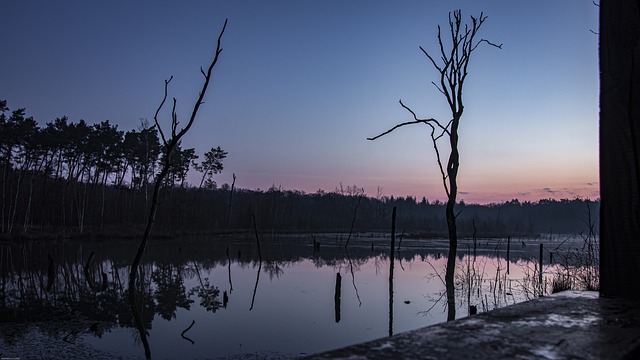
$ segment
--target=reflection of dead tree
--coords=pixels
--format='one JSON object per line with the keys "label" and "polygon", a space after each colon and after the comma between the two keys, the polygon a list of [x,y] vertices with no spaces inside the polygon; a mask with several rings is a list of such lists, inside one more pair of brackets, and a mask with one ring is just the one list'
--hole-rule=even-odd
{"label": "reflection of dead tree", "polygon": [[341,276],[339,272],[336,275],[336,280],[334,296],[335,320],[336,323],[339,323],[341,319]]}
{"label": "reflection of dead tree", "polygon": [[199,269],[197,264],[196,261],[192,261],[193,264],[196,271],[196,275],[199,281],[200,285],[204,287],[204,285]]}
{"label": "reflection of dead tree", "polygon": [[347,257],[349,264],[350,268],[350,272],[352,276],[352,284],[354,288],[356,295],[357,298],[359,303],[359,308],[362,304],[357,287],[355,281],[355,277],[353,265],[353,262],[351,258],[347,247],[346,251]]}
{"label": "reflection of dead tree", "polygon": [[[437,278],[446,288],[446,284],[440,273],[428,258],[423,260],[430,266],[433,271],[425,276],[426,281],[429,282]],[[425,316],[438,304],[447,293],[446,291],[440,293],[438,299],[435,299],[430,296],[424,296],[429,301],[434,303],[428,310],[418,312],[418,314]]]}
{"label": "reflection of dead tree", "polygon": [[[221,40],[227,25],[226,19],[224,25],[217,39],[217,45],[214,57],[206,73],[201,67],[201,72],[205,80],[186,126],[178,131],[178,126],[179,122],[176,110],[176,100],[174,97],[171,115],[171,130],[170,137],[166,137],[159,122],[158,117],[159,113],[162,109],[167,99],[168,91],[168,86],[173,77],[165,81],[164,92],[164,96],[154,116],[155,126],[160,134],[164,147],[165,151],[161,170],[156,177],[154,186],[151,206],[144,234],[131,267],[129,282],[129,289],[134,289],[136,278],[137,270],[143,254],[146,248],[150,233],[154,223],[158,205],[158,200],[160,188],[171,167],[171,156],[174,150],[179,144],[182,138],[189,130],[194,122],[207,90],[211,77],[211,73],[217,62],[222,51],[221,44]],[[130,298],[134,299],[133,291],[130,291]]]}
{"label": "reflection of dead tree", "polygon": [[228,279],[230,287],[229,293],[230,295],[233,290],[233,287],[231,275],[231,259],[229,253],[229,246],[227,246],[226,251],[227,260],[228,268]]}
{"label": "reflection of dead tree", "polygon": [[392,212],[391,240],[390,245],[389,273],[389,284],[388,288],[389,294],[389,325],[388,332],[389,336],[393,336],[393,293],[394,277],[395,247],[395,238],[396,216],[396,208],[394,205]]}
{"label": "reflection of dead tree", "polygon": [[405,231],[403,230],[399,237],[399,241],[397,249],[397,251],[399,251],[401,247],[403,237],[405,233]]}
{"label": "reflection of dead tree", "polygon": [[253,221],[255,234],[257,243],[259,260],[259,265],[256,277],[256,281],[253,292],[251,305],[249,311],[253,309],[258,285],[259,283],[260,274],[262,267],[262,259],[261,255],[260,248],[259,236],[256,223],[255,215],[253,213],[252,215]]}
{"label": "reflection of dead tree", "polygon": [[440,302],[445,295],[446,293],[442,292],[437,300],[436,298],[435,300],[429,297],[425,296],[425,297],[428,301],[432,302],[432,306],[428,308],[429,309],[423,311],[419,311],[418,314],[424,316],[428,315],[433,308]]}
{"label": "reflection of dead tree", "polygon": [[133,315],[134,319],[134,323],[140,337],[140,341],[142,342],[145,354],[145,359],[151,359],[151,352],[150,347],[147,336],[148,335],[143,322],[140,312],[136,306],[135,289],[130,287],[129,290],[129,305]]}
{"label": "reflection of dead tree", "polygon": [[258,271],[257,269],[256,281],[253,292],[251,304],[249,311],[251,311],[252,310],[254,306],[255,298],[259,281],[262,264],[261,260],[259,263]]}
{"label": "reflection of dead tree", "polygon": [[196,343],[191,339],[185,336],[185,333],[190,330],[195,323],[195,320],[192,320],[191,326],[190,324],[183,332],[182,330],[181,337],[184,339],[190,342],[191,342],[192,345]]}
{"label": "reflection of dead tree", "polygon": [[[386,131],[367,140],[374,140],[390,133],[403,126],[417,124],[424,124],[429,127],[431,140],[435,153],[443,184],[447,197],[446,212],[449,240],[449,252],[447,266],[446,280],[448,287],[448,294],[453,295],[453,283],[457,243],[456,215],[454,209],[457,199],[458,186],[457,181],[459,167],[458,132],[461,117],[464,109],[462,95],[463,86],[467,76],[468,65],[472,54],[482,42],[499,48],[503,45],[496,45],[484,39],[476,39],[477,33],[487,17],[482,12],[478,18],[471,16],[471,24],[463,24],[461,10],[449,14],[450,42],[448,50],[443,40],[439,25],[437,36],[440,54],[439,62],[420,46],[420,49],[439,73],[441,78],[439,84],[431,82],[445,97],[451,111],[451,119],[445,123],[433,118],[422,119],[417,117],[416,113],[408,107],[400,100],[400,105],[410,113],[414,120],[398,124]],[[437,141],[443,138],[448,139],[449,145],[449,156],[445,168]]]}
{"label": "reflection of dead tree", "polygon": [[[439,272],[431,262],[427,259],[426,262],[432,269],[433,270],[433,274],[430,275],[432,276],[425,276],[428,277],[437,277],[443,285],[445,285],[445,281],[441,276]],[[428,280],[430,280],[429,278]]]}
{"label": "reflection of dead tree", "polygon": [[95,256],[95,252],[92,251],[89,256],[84,267],[84,270],[85,278],[90,288],[90,289],[94,290],[95,288],[94,280],[92,275],[90,272],[90,267],[93,260]]}

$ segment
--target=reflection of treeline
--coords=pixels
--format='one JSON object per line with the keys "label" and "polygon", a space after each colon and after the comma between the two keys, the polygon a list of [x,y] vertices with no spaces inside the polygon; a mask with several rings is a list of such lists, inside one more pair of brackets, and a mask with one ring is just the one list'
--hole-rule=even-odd
{"label": "reflection of treeline", "polygon": [[[127,300],[131,254],[137,246],[136,242],[123,240],[103,241],[53,240],[44,242],[18,241],[0,242],[0,319],[6,322],[28,322],[77,316],[92,323],[90,330],[98,335],[113,328],[134,328],[134,322]],[[157,240],[149,244],[145,257],[148,261],[141,264],[137,292],[141,298],[141,314],[145,328],[150,329],[155,315],[169,321],[174,320],[179,309],[189,309],[198,304],[209,312],[224,311],[224,292],[231,294],[233,277],[237,275],[229,270],[229,277],[221,276],[210,278],[211,269],[226,268],[231,265],[257,272],[259,259],[254,238],[215,236]],[[298,262],[311,261],[316,268],[324,267],[357,269],[371,259],[377,264],[389,260],[389,237],[357,236],[345,250],[345,234],[326,234],[313,237],[292,235],[273,238],[265,235],[261,245],[262,267],[260,271],[271,278],[279,277]],[[440,258],[446,250],[446,243],[435,240],[405,240],[394,256],[400,267],[403,262],[420,261]],[[504,245],[498,249],[493,243],[480,249],[477,254],[490,257],[505,256]],[[517,257],[525,257],[531,255],[522,251]],[[185,282],[190,279],[195,286],[191,287]],[[535,253],[536,246],[527,246]],[[459,251],[460,258],[466,253]],[[512,252],[512,261],[517,258]]]}
{"label": "reflection of treeline", "polygon": [[[0,189],[2,193],[1,234],[31,233],[76,233],[97,232],[138,234],[145,223],[149,208],[151,187],[163,154],[156,129],[143,124],[138,130],[123,131],[106,121],[91,126],[82,120],[74,124],[66,118],[56,119],[41,127],[21,109],[9,112],[5,101],[0,101]],[[416,232],[426,236],[446,236],[447,230],[444,214],[444,204],[411,197],[364,197],[362,189],[355,186],[310,194],[273,187],[265,191],[237,189],[227,184],[217,187],[212,175],[221,171],[226,152],[218,147],[206,152],[202,162],[196,163],[195,150],[178,148],[162,192],[155,225],[158,231],[175,233],[249,230],[253,228],[252,213],[260,230],[272,232],[295,231],[356,231],[389,230],[391,208],[398,207],[397,227],[399,231]],[[593,213],[597,212],[598,202],[578,200],[542,200],[537,203],[512,201],[501,204],[481,205],[458,204],[458,229],[462,236],[490,236],[527,235],[550,232],[561,233],[577,233],[585,230],[584,219],[588,203]],[[191,168],[200,171],[202,176],[197,187],[186,184],[186,177]]]}
{"label": "reflection of treeline", "polygon": [[[134,323],[127,301],[130,254],[137,245],[129,241],[113,242],[109,247],[103,242],[64,241],[24,242],[0,242],[0,318],[7,322],[25,322],[59,319],[75,316],[94,323],[89,329],[97,335],[116,327],[133,328]],[[259,268],[255,244],[249,239],[210,238],[204,239],[163,240],[149,245],[147,257],[154,260],[141,265],[138,293],[142,301],[141,310],[144,327],[150,329],[155,315],[169,321],[175,319],[178,309],[190,309],[195,303],[214,313],[224,307],[222,290],[232,292],[228,288],[232,279],[218,278],[210,279],[207,274],[215,267],[226,268],[230,263],[243,268]],[[352,247],[348,253],[343,247],[331,245],[325,236],[321,251],[313,248],[311,239],[264,240],[262,272],[273,278],[280,276],[294,263],[309,259],[318,267],[326,266],[343,267],[350,263],[358,266],[371,257],[386,257],[386,247],[378,247],[375,252],[368,247]],[[427,251],[423,249],[406,250],[403,260],[409,261],[418,253],[426,257]],[[191,288],[184,284],[187,279],[195,279],[197,285]]]}

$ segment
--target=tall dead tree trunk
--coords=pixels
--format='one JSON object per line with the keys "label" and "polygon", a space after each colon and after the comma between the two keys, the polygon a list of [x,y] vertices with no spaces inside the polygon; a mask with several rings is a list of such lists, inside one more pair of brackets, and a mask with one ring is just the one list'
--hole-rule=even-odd
{"label": "tall dead tree trunk", "polygon": [[158,120],[159,113],[164,106],[167,99],[168,91],[168,86],[173,77],[165,80],[164,95],[163,99],[156,112],[154,118],[156,126],[166,150],[161,170],[155,180],[153,191],[151,206],[144,234],[131,267],[129,279],[130,298],[133,299],[138,267],[147,245],[151,230],[154,224],[158,203],[159,191],[170,168],[171,154],[182,138],[189,130],[193,124],[203,100],[210,82],[212,71],[216,64],[222,51],[221,44],[221,40],[227,25],[226,19],[217,39],[217,45],[214,57],[206,72],[201,68],[201,72],[204,77],[204,82],[198,98],[194,106],[190,117],[185,127],[178,131],[177,127],[179,123],[176,111],[176,99],[173,97],[173,104],[171,116],[171,132],[169,137],[166,137]]}
{"label": "tall dead tree trunk", "polygon": [[155,219],[158,204],[158,200],[160,189],[169,170],[171,165],[171,155],[183,136],[187,133],[193,124],[203,100],[210,82],[212,70],[217,63],[220,54],[222,50],[221,45],[221,40],[227,25],[227,20],[225,20],[223,27],[218,37],[216,51],[213,59],[206,72],[201,68],[201,72],[205,80],[189,119],[185,127],[178,131],[178,119],[176,111],[176,99],[173,97],[173,105],[171,115],[171,130],[170,137],[166,137],[158,120],[158,116],[166,101],[168,93],[168,86],[173,77],[165,80],[164,95],[163,99],[154,116],[155,124],[161,137],[166,150],[161,170],[156,178],[153,190],[152,201],[147,223],[143,237],[131,266],[129,277],[129,304],[145,350],[145,357],[150,360],[151,354],[146,332],[136,304],[135,287],[138,269],[143,254],[146,248]]}
{"label": "tall dead tree trunk", "polygon": [[[413,121],[404,122],[396,125],[390,129],[367,140],[375,140],[403,126],[417,124],[424,124],[429,127],[431,140],[435,152],[447,199],[445,214],[448,228],[449,244],[449,250],[445,280],[448,285],[448,289],[453,287],[457,246],[457,233],[455,208],[458,190],[457,179],[459,167],[458,132],[460,122],[464,109],[462,93],[464,83],[468,74],[468,65],[472,54],[482,42],[498,48],[503,47],[484,39],[477,39],[476,35],[487,17],[481,12],[479,17],[470,17],[471,23],[463,23],[461,11],[457,10],[449,14],[449,23],[450,37],[447,41],[443,40],[440,26],[438,26],[437,38],[440,52],[438,61],[429,53],[420,46],[421,51],[440,74],[439,83],[431,82],[446,99],[451,112],[451,119],[445,123],[434,118],[422,119],[418,118],[416,114],[400,100],[400,105],[412,114]],[[449,156],[445,167],[443,163],[438,140],[449,138]],[[447,291],[449,297],[453,297],[453,291]],[[453,299],[449,299],[449,304],[454,303]],[[448,320],[452,320],[450,311]]]}

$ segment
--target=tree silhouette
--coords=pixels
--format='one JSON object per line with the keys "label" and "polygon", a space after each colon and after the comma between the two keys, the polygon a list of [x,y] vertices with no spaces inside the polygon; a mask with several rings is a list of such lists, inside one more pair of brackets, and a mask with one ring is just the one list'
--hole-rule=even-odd
{"label": "tree silhouette", "polygon": [[[400,99],[400,105],[412,114],[413,121],[404,122],[396,125],[390,129],[367,140],[375,140],[403,126],[417,124],[424,124],[429,127],[431,138],[447,199],[445,214],[447,222],[449,241],[449,252],[447,265],[446,278],[447,283],[453,284],[457,243],[456,215],[453,210],[456,204],[458,188],[457,177],[459,168],[458,131],[464,108],[463,101],[463,87],[468,74],[468,67],[472,54],[482,42],[501,49],[501,45],[497,45],[485,39],[477,39],[476,35],[487,17],[481,12],[479,17],[471,16],[471,24],[463,23],[461,11],[457,10],[449,14],[449,22],[450,38],[448,43],[443,39],[440,26],[438,26],[437,38],[439,45],[439,59],[435,58],[420,45],[420,49],[440,74],[439,84],[431,82],[446,98],[451,114],[451,119],[445,122],[432,118],[422,119],[417,117],[416,113],[407,106]],[[442,157],[438,143],[439,139],[448,139],[449,147],[449,155],[445,168],[443,164]]]}
{"label": "tree silhouette", "polygon": [[179,141],[168,156],[168,146],[163,146],[161,150],[162,156],[161,162],[169,164],[169,169],[165,180],[167,188],[173,188],[175,184],[182,188],[184,185],[191,163],[198,157],[195,153],[195,149],[191,148],[183,149]]}
{"label": "tree silhouette", "polygon": [[204,154],[204,160],[199,164],[193,161],[194,168],[203,175],[198,188],[202,188],[204,183],[206,189],[214,189],[218,186],[213,179],[213,175],[219,173],[223,170],[223,161],[226,157],[228,153],[219,147],[215,148],[212,148]]}
{"label": "tree silhouette", "polygon": [[129,167],[131,174],[131,189],[144,190],[145,198],[145,208],[147,204],[148,185],[155,171],[155,166],[159,158],[161,149],[157,131],[154,126],[150,128],[147,122],[142,121],[139,131],[132,130],[127,132],[124,137],[123,148],[125,162],[122,177],[124,178]]}

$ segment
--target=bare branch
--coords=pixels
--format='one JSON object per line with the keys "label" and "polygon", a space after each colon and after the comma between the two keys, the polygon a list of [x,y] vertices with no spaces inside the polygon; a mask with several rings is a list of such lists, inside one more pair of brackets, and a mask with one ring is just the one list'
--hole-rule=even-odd
{"label": "bare branch", "polygon": [[401,123],[396,125],[392,128],[380,134],[373,137],[368,137],[367,140],[375,140],[383,136],[392,132],[398,128],[408,125],[423,123],[428,124],[426,121],[422,121],[418,120],[417,121],[413,121]]}
{"label": "bare branch", "polygon": [[431,262],[427,261],[427,264],[431,266],[432,269],[434,274],[439,278],[443,285],[445,282],[440,275],[440,274],[436,269]]}
{"label": "bare branch", "polygon": [[[430,55],[428,52],[426,52],[422,46],[419,46],[420,50],[427,56],[432,63],[435,68],[440,72],[442,72],[442,68],[438,66],[438,65]],[[443,58],[443,63],[447,64],[446,63],[445,60]]]}
{"label": "bare branch", "polygon": [[499,45],[489,41],[490,40],[485,39],[481,39],[476,45],[471,48],[471,51],[475,50],[480,44],[484,42],[490,45],[491,46],[501,49],[502,49],[503,44],[499,44]]}
{"label": "bare branch", "polygon": [[439,25],[438,26],[437,37],[439,45],[441,56],[442,61],[446,64],[447,63],[446,59],[447,59],[446,53],[444,47],[444,45],[442,41],[441,33],[441,29]]}
{"label": "bare branch", "polygon": [[165,80],[164,93],[163,99],[162,100],[155,113],[154,118],[155,126],[157,127],[162,139],[163,143],[163,144],[167,145],[167,141],[160,125],[158,120],[158,116],[166,101],[168,94],[168,86],[171,81],[172,81],[173,77],[172,75],[168,80]]}
{"label": "bare branch", "polygon": [[399,100],[400,105],[405,109],[411,113],[415,121],[421,122],[434,123],[441,129],[447,132],[446,128],[441,125],[437,120],[433,118],[427,119],[418,119],[417,116],[414,111],[405,105],[402,101],[403,100]]}
{"label": "bare branch", "polygon": [[448,176],[445,173],[444,168],[442,164],[441,157],[439,149],[437,145],[437,140],[445,133],[443,132],[440,136],[436,137],[434,136],[435,128],[432,124],[428,124],[432,127],[431,137],[434,150],[435,151],[438,165],[442,178],[443,184],[447,198],[448,196],[449,198],[450,194],[449,188],[447,184],[447,180]]}
{"label": "bare branch", "polygon": [[177,106],[177,102],[176,98],[173,98],[173,104],[171,116],[171,131],[172,139],[176,137],[176,131],[178,123],[177,116],[176,108]]}
{"label": "bare branch", "polygon": [[444,95],[446,96],[446,93],[433,81],[430,82],[436,87],[436,89]]}
{"label": "bare branch", "polygon": [[219,56],[222,51],[221,43],[222,37],[225,31],[228,22],[227,18],[224,23],[223,27],[217,39],[217,45],[215,55],[206,73],[205,77],[205,81],[199,94],[198,100],[196,102],[193,109],[192,113],[186,126],[180,130],[180,131],[176,136],[178,140],[189,130],[193,123],[198,112],[200,105],[203,104],[203,99],[205,95],[211,78],[211,74],[213,69],[218,62]]}
{"label": "bare branch", "polygon": [[[442,292],[437,300],[433,301],[433,305],[428,309],[424,311],[419,311],[418,314],[425,316],[435,307],[446,294],[446,292]],[[430,299],[429,299],[427,300],[432,300]]]}
{"label": "bare branch", "polygon": [[[429,125],[435,132],[435,127],[437,127],[445,133],[450,134],[448,128],[451,123],[451,120],[446,127],[442,125],[439,121],[433,118],[425,119],[419,119],[413,110],[408,107],[399,99],[401,106],[412,114],[414,121],[405,122],[396,125],[392,128],[376,136],[367,138],[367,140],[374,140],[392,132],[398,128],[408,125],[417,124],[423,123]],[[439,137],[443,136],[441,134]]]}
{"label": "bare branch", "polygon": [[445,130],[441,130],[443,131],[436,137],[435,136],[435,140],[438,140],[446,134],[450,134],[449,133],[450,130],[448,130],[451,125],[453,121],[453,120],[454,119],[450,120],[445,128]]}

